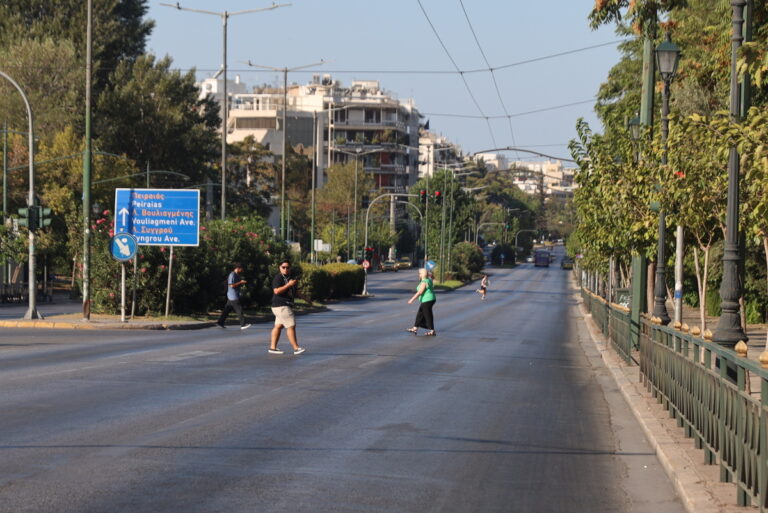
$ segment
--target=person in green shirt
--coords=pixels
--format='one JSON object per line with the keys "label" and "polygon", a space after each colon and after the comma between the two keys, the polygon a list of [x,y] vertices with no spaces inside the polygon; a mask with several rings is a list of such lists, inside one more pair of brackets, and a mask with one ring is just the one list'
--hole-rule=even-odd
{"label": "person in green shirt", "polygon": [[408,304],[411,304],[419,298],[420,304],[413,327],[406,330],[412,333],[416,334],[420,327],[429,330],[424,334],[427,336],[435,336],[436,334],[434,327],[434,323],[432,310],[435,303],[435,296],[433,288],[433,282],[427,270],[422,267],[419,271],[420,281],[415,294],[408,300]]}

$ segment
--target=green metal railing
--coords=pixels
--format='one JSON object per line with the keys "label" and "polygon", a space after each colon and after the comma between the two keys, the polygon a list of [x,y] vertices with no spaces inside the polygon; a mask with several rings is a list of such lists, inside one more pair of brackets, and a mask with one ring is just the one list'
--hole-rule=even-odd
{"label": "green metal railing", "polygon": [[[686,436],[694,439],[697,448],[703,449],[706,464],[719,464],[721,481],[734,483],[737,487],[737,504],[747,507],[754,499],[763,512],[768,506],[768,441],[766,436],[768,423],[768,372],[757,363],[739,355],[733,351],[685,332],[655,324],[643,318],[640,341],[640,369],[643,383],[685,431]],[[760,386],[759,394],[753,395],[750,389],[750,375],[759,378]]]}
{"label": "green metal railing", "polygon": [[630,332],[630,317],[629,310],[621,306],[610,305],[609,327],[608,334],[609,339],[613,347],[626,363],[631,364],[633,361],[632,350],[638,348],[633,348]]}
{"label": "green metal railing", "polygon": [[616,351],[627,363],[632,364],[632,352],[633,349],[630,334],[630,321],[629,310],[621,306],[608,303],[606,300],[592,293],[584,288],[581,291],[583,302],[586,308],[592,315],[594,321],[603,333],[609,340],[612,346]]}
{"label": "green metal railing", "polygon": [[[609,339],[612,346],[628,363],[632,363],[632,350],[637,350],[641,381],[699,449],[703,450],[705,464],[720,465],[720,481],[735,483],[737,492],[736,503],[742,507],[756,503],[762,512],[768,511],[768,369],[738,353],[688,332],[686,325],[679,330],[657,324],[645,316],[641,319],[639,347],[632,348],[629,313],[623,307],[611,304],[582,287],[581,292],[583,303],[597,325]],[[753,384],[758,382],[759,390],[752,390]]]}

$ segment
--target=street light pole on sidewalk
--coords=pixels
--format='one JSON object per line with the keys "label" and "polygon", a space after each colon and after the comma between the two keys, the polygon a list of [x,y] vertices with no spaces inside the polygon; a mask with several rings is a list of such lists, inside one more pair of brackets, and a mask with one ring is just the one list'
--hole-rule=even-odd
{"label": "street light pole on sidewalk", "polygon": [[222,118],[221,163],[221,219],[224,220],[226,215],[226,176],[228,113],[227,76],[227,38],[228,18],[232,16],[265,11],[272,10],[293,4],[274,4],[268,7],[230,12],[226,11],[218,12],[182,7],[179,2],[172,4],[162,3],[159,4],[179,10],[217,16],[221,18],[223,26],[223,54],[222,59],[223,83]]}
{"label": "street light pole on sidewalk", "polygon": [[[34,142],[33,119],[32,111],[28,98],[17,82],[5,73],[0,70],[0,75],[6,79],[15,87],[22,97],[26,108],[28,121],[28,139],[29,167],[27,207],[29,210],[30,221],[33,215],[32,210],[37,208],[35,204],[34,189]],[[28,255],[28,309],[25,315],[24,319],[38,319],[42,318],[36,308],[36,296],[37,290],[36,283],[35,260],[35,229],[31,225],[29,230]]]}
{"label": "street light pole on sidewalk", "polygon": [[[739,195],[740,161],[738,150],[735,146],[731,146],[729,151],[728,166],[728,186],[726,220],[726,238],[723,257],[723,275],[720,290],[722,312],[713,339],[714,343],[733,348],[740,340],[746,342],[748,338],[741,325],[740,308],[739,301],[742,291],[739,269],[740,258],[739,251]],[[732,9],[732,42],[730,96],[730,115],[732,120],[738,120],[741,108],[741,91],[737,66],[740,48],[743,41],[744,12],[747,0],[731,0]]]}
{"label": "street light pole on sidewalk", "polygon": [[263,69],[281,72],[283,73],[283,96],[282,125],[281,129],[282,135],[282,155],[281,178],[280,211],[280,231],[282,240],[286,241],[286,230],[285,187],[287,151],[286,144],[287,121],[286,117],[287,107],[287,77],[288,73],[324,64],[326,62],[322,58],[319,62],[290,68],[286,67],[280,68],[263,65],[253,64],[250,60],[246,62],[248,66]]}

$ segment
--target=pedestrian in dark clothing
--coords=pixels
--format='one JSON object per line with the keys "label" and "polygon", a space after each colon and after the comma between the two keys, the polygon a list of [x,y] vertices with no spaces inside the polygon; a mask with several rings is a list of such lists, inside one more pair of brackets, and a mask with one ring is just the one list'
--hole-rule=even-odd
{"label": "pedestrian in dark clothing", "polygon": [[244,330],[252,326],[246,323],[240,302],[240,297],[239,288],[248,281],[241,279],[240,275],[243,271],[242,265],[238,263],[234,265],[233,271],[228,275],[227,284],[227,301],[216,324],[221,328],[225,328],[225,322],[227,317],[231,311],[235,311],[238,315],[240,320],[240,329]]}
{"label": "pedestrian in dark clothing", "polygon": [[297,342],[293,309],[295,293],[298,280],[290,276],[290,261],[284,260],[279,263],[279,273],[274,277],[272,285],[273,292],[272,307],[272,311],[275,316],[275,324],[271,334],[271,342],[268,351],[271,354],[282,354],[285,352],[277,348],[277,346],[281,333],[283,327],[285,327],[289,341],[292,346],[295,356],[302,353],[306,350],[299,346]]}
{"label": "pedestrian in dark clothing", "polygon": [[427,336],[435,336],[436,334],[434,327],[433,314],[432,310],[436,300],[433,288],[433,281],[429,273],[424,267],[419,270],[420,282],[416,289],[416,293],[408,300],[408,305],[419,299],[420,305],[413,327],[406,330],[412,333],[416,334],[420,327],[429,330],[424,334]]}

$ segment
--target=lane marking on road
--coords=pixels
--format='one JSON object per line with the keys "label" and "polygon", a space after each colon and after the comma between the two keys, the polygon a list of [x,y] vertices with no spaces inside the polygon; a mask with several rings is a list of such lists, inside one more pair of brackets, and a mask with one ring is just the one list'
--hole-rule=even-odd
{"label": "lane marking on road", "polygon": [[180,361],[213,355],[220,354],[220,352],[202,351],[194,351],[192,352],[179,354],[163,358],[154,359],[149,361],[156,362],[175,362]]}

